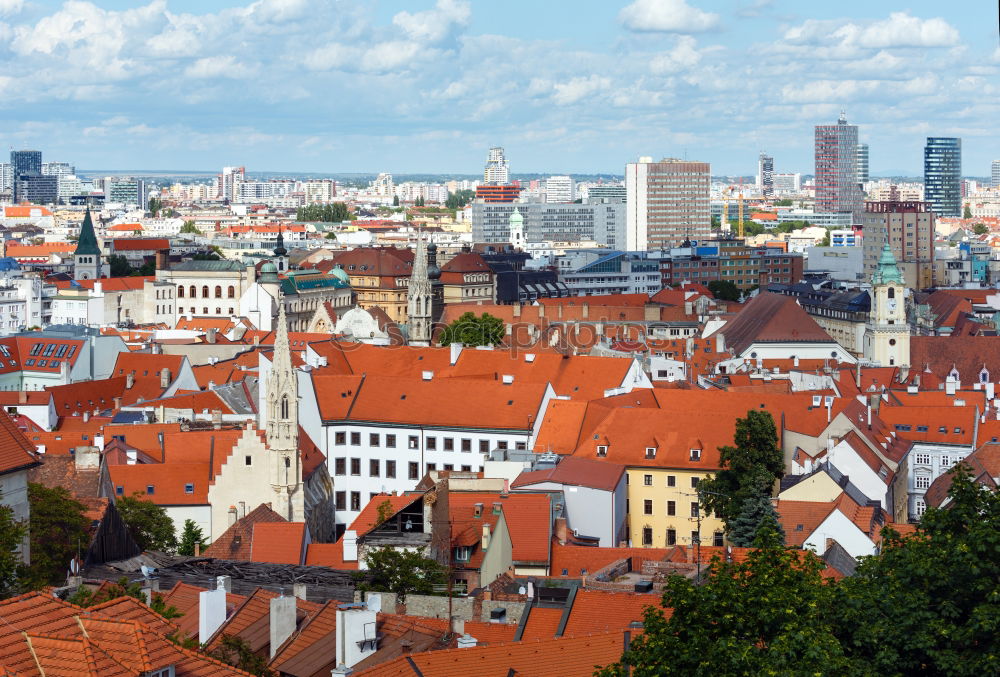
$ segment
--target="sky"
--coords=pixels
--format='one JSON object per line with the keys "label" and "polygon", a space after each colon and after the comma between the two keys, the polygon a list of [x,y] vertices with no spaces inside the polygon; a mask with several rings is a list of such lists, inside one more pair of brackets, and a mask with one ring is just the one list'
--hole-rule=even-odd
{"label": "sky", "polygon": [[961,136],[965,174],[983,177],[1000,154],[996,125],[1000,110],[1000,53],[995,2],[737,0],[372,0],[209,0],[94,1],[0,0],[0,137],[9,147],[41,149],[46,160],[68,161],[83,169],[215,170],[224,165],[245,165],[248,171],[309,172],[480,173],[490,145],[505,146],[512,172],[623,174],[625,163],[642,155],[709,161],[714,174],[754,174],[761,149],[775,157],[775,171],[812,173],[813,125],[834,123],[842,109],[870,147],[872,173],[920,175],[926,136]]}

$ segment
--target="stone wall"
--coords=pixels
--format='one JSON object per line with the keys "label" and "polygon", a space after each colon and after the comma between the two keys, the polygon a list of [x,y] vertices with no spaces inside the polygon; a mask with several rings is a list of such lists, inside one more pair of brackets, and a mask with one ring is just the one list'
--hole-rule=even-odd
{"label": "stone wall", "polygon": [[[504,607],[507,611],[506,623],[510,624],[519,622],[526,605],[524,601],[481,600],[473,597],[452,597],[451,610],[453,619],[463,621],[476,621],[489,622],[491,610]],[[433,618],[448,618],[448,598],[443,596],[415,595],[407,595],[405,605],[399,605],[395,594],[383,592],[379,594],[382,600],[381,609],[382,613],[396,613]],[[355,603],[364,602],[364,593],[355,591]]]}

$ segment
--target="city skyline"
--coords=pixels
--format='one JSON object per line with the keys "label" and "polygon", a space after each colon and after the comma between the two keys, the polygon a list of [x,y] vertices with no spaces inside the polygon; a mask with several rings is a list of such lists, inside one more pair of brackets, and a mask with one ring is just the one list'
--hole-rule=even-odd
{"label": "city skyline", "polygon": [[752,174],[761,149],[774,157],[774,171],[810,173],[813,126],[833,123],[843,108],[871,149],[871,173],[920,175],[926,136],[958,136],[967,140],[963,174],[986,177],[998,151],[990,143],[1000,63],[994,6],[983,14],[927,2],[893,5],[852,2],[803,9],[783,0],[716,3],[674,0],[574,4],[572,22],[565,6],[514,4],[501,10],[486,3],[451,0],[365,4],[271,0],[213,3],[212,14],[185,0],[156,0],[136,9],[121,1],[58,3],[0,2],[5,40],[6,143],[15,148],[37,147],[82,167],[177,170],[240,164],[266,171],[476,173],[485,147],[505,146],[513,173],[623,173],[625,164],[643,155],[710,162],[713,174]]}

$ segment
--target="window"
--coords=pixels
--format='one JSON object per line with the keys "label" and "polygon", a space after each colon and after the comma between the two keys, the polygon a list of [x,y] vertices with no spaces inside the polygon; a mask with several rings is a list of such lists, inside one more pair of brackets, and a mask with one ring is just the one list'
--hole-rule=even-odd
{"label": "window", "polygon": [[346,445],[346,432],[335,432],[335,445]]}
{"label": "window", "polygon": [[179,285],[178,290],[178,298],[185,298],[184,287]]}
{"label": "window", "polygon": [[387,460],[386,465],[385,474],[387,478],[396,478],[396,461],[392,460]]}
{"label": "window", "polygon": [[915,464],[930,465],[930,455],[926,453],[918,453],[915,457]]}
{"label": "window", "polygon": [[190,292],[189,295],[190,298],[197,298],[196,287],[197,286],[191,285],[189,289]]}
{"label": "window", "polygon": [[361,460],[358,458],[350,458],[350,474],[353,476],[360,476],[361,472]]}
{"label": "window", "polygon": [[503,440],[497,442],[497,448],[503,450],[507,450],[508,448],[508,442]]}
{"label": "window", "polygon": [[471,548],[467,546],[461,546],[454,548],[454,560],[460,562],[467,562],[470,558]]}
{"label": "window", "polygon": [[425,437],[425,445],[428,450],[437,450],[437,437]]}
{"label": "window", "polygon": [[697,501],[690,502],[690,513],[691,517],[699,517],[699,505]]}
{"label": "window", "polygon": [[917,499],[915,502],[915,515],[918,517],[922,516],[926,510],[926,505],[925,501],[921,499]]}
{"label": "window", "polygon": [[701,456],[701,449],[690,449],[690,461],[699,461]]}
{"label": "window", "polygon": [[645,450],[645,459],[655,459],[656,455],[656,447],[647,447]]}
{"label": "window", "polygon": [[387,434],[385,439],[387,448],[396,448],[396,434]]}
{"label": "window", "polygon": [[428,472],[435,471],[436,471],[436,463],[427,463],[426,466]]}
{"label": "window", "polygon": [[346,492],[342,491],[336,491],[335,494],[335,509],[341,511],[346,510]]}
{"label": "window", "polygon": [[652,486],[653,484],[653,476],[650,474],[645,474],[644,477],[644,486]]}
{"label": "window", "polygon": [[443,438],[443,447],[444,451],[454,451],[454,438]]}
{"label": "window", "polygon": [[926,474],[919,474],[915,476],[915,488],[920,489],[927,489],[930,484],[930,476]]}
{"label": "window", "polygon": [[675,501],[667,501],[667,516],[676,516],[676,505]]}
{"label": "window", "polygon": [[122,485],[118,485],[115,490],[116,494],[120,496],[124,494],[124,488]]}
{"label": "window", "polygon": [[184,487],[184,490],[185,494],[193,494],[194,492],[194,485],[191,483],[186,483]]}
{"label": "window", "polygon": [[605,445],[598,445],[597,448],[597,456],[602,457],[606,456],[607,454],[608,447]]}
{"label": "window", "polygon": [[700,535],[698,531],[694,529],[691,533],[691,543],[694,544],[699,544],[700,542]]}
{"label": "window", "polygon": [[408,467],[408,479],[413,480],[419,479],[419,464],[416,462],[409,462]]}
{"label": "window", "polygon": [[418,442],[418,437],[413,435],[408,437],[408,449],[419,449]]}
{"label": "window", "polygon": [[644,527],[642,531],[642,544],[645,546],[652,546],[652,527]]}
{"label": "window", "polygon": [[668,529],[666,537],[666,545],[673,546],[671,545],[676,545],[676,529]]}
{"label": "window", "polygon": [[361,509],[360,500],[360,492],[352,491],[350,494],[350,503],[352,511],[358,511]]}
{"label": "window", "polygon": [[372,477],[380,477],[380,459],[370,459],[370,463],[369,474]]}
{"label": "window", "polygon": [[448,471],[453,471],[454,469],[454,465],[452,464],[444,464],[443,469],[443,470]]}
{"label": "window", "polygon": [[941,456],[940,461],[941,467],[950,467],[951,463],[950,457],[948,456]]}
{"label": "window", "polygon": [[701,479],[698,477],[692,477],[691,480],[691,487],[693,488],[697,488]]}
{"label": "window", "polygon": [[471,472],[471,466],[469,465],[462,465],[461,467],[461,471],[464,472]]}
{"label": "window", "polygon": [[209,288],[207,285],[202,287],[202,298],[208,298],[209,296]]}
{"label": "window", "polygon": [[653,501],[650,499],[645,499],[643,502],[643,514],[648,515],[653,515]]}
{"label": "window", "polygon": [[147,485],[146,490],[147,495],[153,495],[155,492],[155,486],[153,485]]}
{"label": "window", "polygon": [[381,442],[380,435],[376,433],[371,433],[369,436],[369,445],[373,447],[379,447]]}
{"label": "window", "polygon": [[713,547],[723,547],[724,543],[723,532],[719,531],[715,531],[713,535]]}
{"label": "window", "polygon": [[461,441],[461,448],[460,446],[462,452],[471,452],[471,445],[472,443],[470,439],[463,438]]}
{"label": "window", "polygon": [[227,292],[228,298],[235,298],[235,290],[234,286],[228,286]]}
{"label": "window", "polygon": [[361,436],[360,432],[351,432],[350,435],[351,445],[356,446],[360,446],[361,442]]}
{"label": "window", "polygon": [[335,475],[341,476],[346,475],[346,458],[340,457],[335,459],[334,464],[335,471]]}
{"label": "window", "polygon": [[221,286],[216,286],[215,289],[215,298],[222,298],[222,290]]}
{"label": "window", "polygon": [[479,440],[479,453],[489,453],[489,440]]}
{"label": "window", "polygon": [[916,428],[917,432],[928,432],[928,426],[924,425],[918,425]]}
{"label": "window", "polygon": [[667,478],[667,487],[675,487],[676,485],[676,477],[672,475],[668,475]]}

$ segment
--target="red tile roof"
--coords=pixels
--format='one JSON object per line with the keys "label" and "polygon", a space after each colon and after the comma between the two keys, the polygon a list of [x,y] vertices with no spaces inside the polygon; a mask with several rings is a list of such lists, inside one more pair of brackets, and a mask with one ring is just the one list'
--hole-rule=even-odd
{"label": "red tile roof", "polygon": [[7,413],[3,410],[0,414],[0,475],[27,468],[37,465],[39,461],[35,452],[35,446],[27,439],[25,435],[15,424]]}
{"label": "red tile roof", "polygon": [[245,561],[251,561],[251,546],[253,542],[255,524],[266,522],[286,522],[285,518],[272,510],[269,504],[261,504],[231,525],[213,542],[203,552],[203,556],[223,559]]}
{"label": "red tile roof", "polygon": [[[501,505],[513,546],[513,560],[517,563],[548,563],[550,558],[551,522],[551,508],[549,494],[512,493],[507,495],[485,492],[465,492],[451,491],[448,501],[452,522],[453,540],[468,529],[483,522],[472,517],[476,503],[482,503],[484,517],[491,515],[494,502]],[[474,542],[479,542],[478,536]]]}
{"label": "red tile roof", "polygon": [[659,595],[650,594],[618,593],[578,589],[563,634],[567,636],[581,635],[606,630],[627,630],[632,622],[643,622],[643,610],[648,606],[661,607]]}
{"label": "red tile roof", "polygon": [[522,472],[511,485],[512,488],[527,487],[536,484],[548,482],[552,483],[593,488],[605,491],[614,491],[625,475],[625,465],[606,463],[585,458],[569,456],[561,460],[554,468],[530,472]]}
{"label": "red tile roof", "polygon": [[170,249],[169,239],[165,238],[127,238],[112,240],[112,248],[116,251],[148,251]]}
{"label": "red tile roof", "polygon": [[740,354],[753,343],[770,342],[811,342],[834,343],[834,341],[792,297],[770,293],[761,293],[747,304],[736,317],[728,322],[718,331],[726,337],[727,347],[735,354]]}
{"label": "red tile roof", "polygon": [[528,640],[547,639],[555,637],[564,612],[564,608],[550,608],[533,606],[530,611],[529,616],[522,635],[522,640]]}
{"label": "red tile roof", "polygon": [[283,564],[298,565],[304,562],[306,551],[306,526],[304,522],[258,522],[253,525],[253,538],[251,550],[251,561]]}

